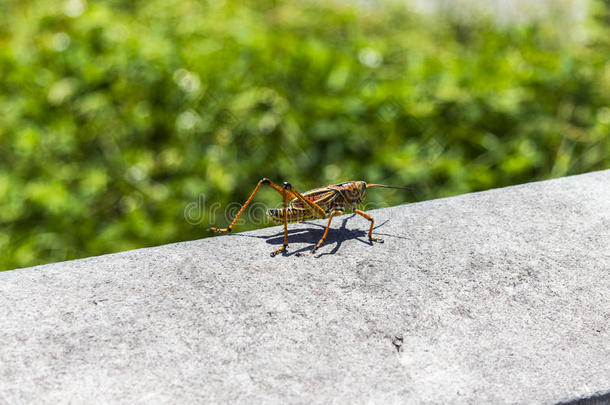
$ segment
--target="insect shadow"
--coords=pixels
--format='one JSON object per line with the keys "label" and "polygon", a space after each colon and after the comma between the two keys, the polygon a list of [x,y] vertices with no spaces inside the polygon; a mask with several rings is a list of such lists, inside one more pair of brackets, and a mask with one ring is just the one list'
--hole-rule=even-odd
{"label": "insect shadow", "polygon": [[[355,239],[367,245],[374,245],[367,237],[368,231],[357,229],[347,229],[347,225],[348,221],[357,215],[353,214],[347,217],[343,218],[340,228],[330,228],[324,245],[336,243],[331,251],[316,255],[315,257],[321,257],[325,255],[335,254],[339,249],[343,242]],[[288,233],[290,235],[290,243],[307,243],[311,245],[292,251],[284,251],[283,256],[290,256],[295,255],[299,256],[304,252],[311,251],[316,245],[320,238],[320,233],[319,228],[323,231],[327,226],[306,221],[302,223],[312,226],[307,228],[289,229]],[[280,231],[271,235],[252,235],[240,234],[240,236],[260,238],[265,239],[268,244],[277,245],[283,244],[284,236],[284,232]],[[389,220],[387,219],[372,229],[378,229],[385,225]],[[376,234],[394,237],[394,235],[379,233]]]}

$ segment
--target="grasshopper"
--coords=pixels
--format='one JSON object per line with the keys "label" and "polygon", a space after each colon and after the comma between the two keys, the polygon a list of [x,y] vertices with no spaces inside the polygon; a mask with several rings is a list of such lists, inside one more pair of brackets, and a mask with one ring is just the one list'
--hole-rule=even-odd
{"label": "grasshopper", "polygon": [[374,225],[374,219],[366,213],[353,207],[362,203],[365,197],[366,188],[378,187],[400,189],[408,189],[408,187],[391,186],[379,184],[369,184],[363,181],[350,181],[318,188],[301,193],[296,190],[292,185],[286,182],[281,187],[267,178],[263,178],[258,183],[250,196],[238,212],[230,225],[226,228],[209,227],[209,231],[217,233],[231,232],[237,221],[260,188],[264,184],[270,186],[283,196],[283,209],[267,209],[267,215],[274,223],[284,223],[284,237],[283,246],[271,253],[272,257],[285,250],[288,246],[287,224],[312,219],[319,219],[328,218],[328,223],[321,238],[310,253],[315,253],[325,240],[333,217],[344,213],[346,208],[370,221],[368,237],[371,242],[384,243],[381,238],[373,237],[372,233]]}

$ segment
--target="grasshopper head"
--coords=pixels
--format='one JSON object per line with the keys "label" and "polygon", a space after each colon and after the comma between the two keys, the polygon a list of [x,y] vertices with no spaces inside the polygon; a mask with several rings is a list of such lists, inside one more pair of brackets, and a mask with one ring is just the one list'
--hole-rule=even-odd
{"label": "grasshopper head", "polygon": [[393,186],[378,184],[370,184],[363,181],[352,181],[354,182],[349,182],[338,185],[342,190],[342,192],[347,202],[355,205],[360,204],[364,201],[367,188],[376,187],[399,189],[409,189],[409,187]]}
{"label": "grasshopper head", "polygon": [[360,203],[364,201],[367,186],[366,182],[362,181],[356,181],[355,183],[356,187],[355,188],[357,191],[358,195],[358,199]]}
{"label": "grasshopper head", "polygon": [[340,191],[347,205],[356,205],[360,204],[364,200],[366,187],[366,183],[363,181],[349,181],[334,186],[336,190]]}
{"label": "grasshopper head", "polygon": [[349,185],[349,196],[353,203],[354,204],[360,204],[364,201],[365,197],[366,190],[367,184],[363,181],[355,181]]}

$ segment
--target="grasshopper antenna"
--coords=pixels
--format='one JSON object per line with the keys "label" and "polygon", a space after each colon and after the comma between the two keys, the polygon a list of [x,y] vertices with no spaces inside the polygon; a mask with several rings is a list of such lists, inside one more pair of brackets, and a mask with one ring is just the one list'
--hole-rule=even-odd
{"label": "grasshopper antenna", "polygon": [[412,187],[398,186],[394,186],[378,184],[366,184],[366,188],[375,187],[389,188],[396,189],[401,189],[410,190],[414,189]]}

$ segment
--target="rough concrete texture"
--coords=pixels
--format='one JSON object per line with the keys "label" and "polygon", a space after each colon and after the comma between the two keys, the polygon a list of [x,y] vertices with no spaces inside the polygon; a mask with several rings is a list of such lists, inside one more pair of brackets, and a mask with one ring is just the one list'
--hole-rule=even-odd
{"label": "rough concrete texture", "polygon": [[289,255],[271,258],[268,253],[282,244],[280,227],[0,273],[0,403],[188,403],[192,402],[391,403],[553,403],[574,401],[596,395],[598,401],[607,402],[610,390],[610,171],[606,171],[373,211],[377,232],[386,243],[370,245],[366,239],[367,221],[351,215],[337,218],[326,244],[314,256],[307,253],[320,236],[325,221],[291,225]]}

